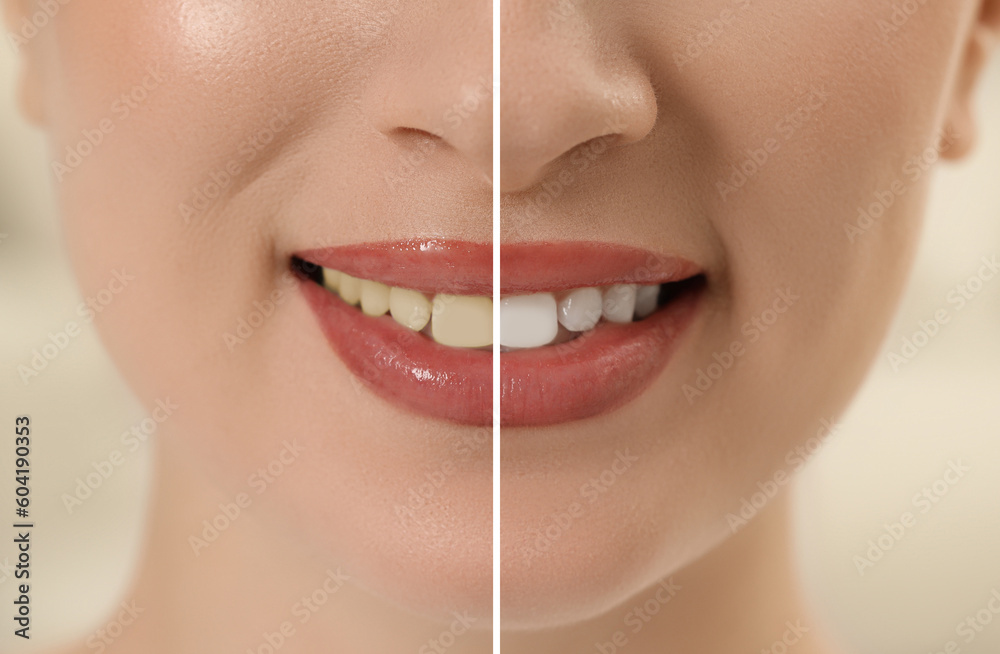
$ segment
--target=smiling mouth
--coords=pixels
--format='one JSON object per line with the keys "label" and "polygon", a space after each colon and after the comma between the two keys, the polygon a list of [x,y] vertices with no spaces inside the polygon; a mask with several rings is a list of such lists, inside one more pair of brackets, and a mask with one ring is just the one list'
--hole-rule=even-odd
{"label": "smiling mouth", "polygon": [[[663,366],[693,312],[706,278],[696,266],[680,259],[598,242],[505,244],[501,248],[500,348],[501,352],[501,424],[507,426],[538,426],[580,419],[611,410],[639,394]],[[382,397],[416,412],[463,424],[491,424],[492,370],[492,247],[486,244],[434,240],[356,245],[297,253],[290,262],[329,342],[346,366]]]}
{"label": "smiling mouth", "polygon": [[[619,284],[603,287],[585,287],[564,291],[514,295],[500,298],[501,353],[570,342],[607,323],[625,324],[645,319],[674,299],[690,280],[675,282],[653,285]],[[340,271],[309,264],[295,257],[292,262],[293,268],[369,317],[388,315],[400,325],[425,336],[442,345],[463,348],[491,348],[493,342],[492,297],[438,293],[430,296],[414,289],[387,285],[378,281],[357,278]]]}

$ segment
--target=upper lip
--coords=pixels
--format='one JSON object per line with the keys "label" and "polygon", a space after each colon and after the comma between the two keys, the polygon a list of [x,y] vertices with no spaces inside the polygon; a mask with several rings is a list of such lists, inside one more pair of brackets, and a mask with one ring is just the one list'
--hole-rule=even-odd
{"label": "upper lip", "polygon": [[[502,244],[500,250],[500,295],[511,295],[623,284],[660,284],[683,280],[703,272],[699,266],[685,259],[634,247],[595,241],[560,241],[556,242],[526,242]],[[307,250],[294,254],[301,259],[357,277],[433,294],[439,292],[466,295],[492,296],[492,248],[491,244],[438,239],[408,239],[399,241],[376,242]]]}
{"label": "upper lip", "polygon": [[557,242],[531,242],[502,244],[500,249],[501,269],[500,289],[502,295],[508,295],[550,291],[554,292],[576,288],[606,286],[616,284],[659,284],[679,281],[699,274],[702,270],[696,264],[676,256],[659,254],[643,249],[603,242],[587,241],[561,241]]}
{"label": "upper lip", "polygon": [[365,243],[303,251],[295,254],[301,259],[360,278],[432,294],[440,292],[462,295],[475,295],[492,296],[492,244],[440,239],[408,239],[408,240]]}

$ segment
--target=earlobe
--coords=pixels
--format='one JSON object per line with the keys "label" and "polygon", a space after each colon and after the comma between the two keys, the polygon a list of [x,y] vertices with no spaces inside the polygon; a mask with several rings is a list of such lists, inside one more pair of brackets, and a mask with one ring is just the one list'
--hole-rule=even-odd
{"label": "earlobe", "polygon": [[4,18],[7,28],[7,39],[21,60],[21,70],[19,76],[17,91],[18,106],[25,119],[37,126],[44,125],[44,113],[41,98],[40,80],[34,55],[30,51],[29,44],[31,35],[22,33],[24,24],[29,12],[28,0],[0,0],[3,5]]}
{"label": "earlobe", "polygon": [[995,49],[1000,37],[1000,0],[983,0],[980,5],[977,17],[969,32],[962,60],[952,92],[952,97],[945,121],[945,132],[953,142],[941,151],[945,159],[957,160],[962,158],[970,152],[976,141],[977,126],[974,114],[974,96],[982,71]]}

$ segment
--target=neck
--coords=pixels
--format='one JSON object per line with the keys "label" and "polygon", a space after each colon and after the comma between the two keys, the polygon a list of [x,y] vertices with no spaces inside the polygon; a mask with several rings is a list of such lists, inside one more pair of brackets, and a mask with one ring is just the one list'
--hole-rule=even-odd
{"label": "neck", "polygon": [[[219,505],[233,503],[235,498],[214,487],[193,465],[180,444],[166,439],[159,451],[158,472],[144,561],[130,596],[124,599],[142,612],[115,642],[119,650],[152,653],[166,652],[227,651],[242,654],[272,652],[287,654],[323,652],[434,651],[435,638],[451,644],[448,654],[479,654],[490,651],[490,632],[426,620],[375,598],[351,583],[348,570],[301,543],[265,518],[268,508],[257,498],[208,543],[202,521],[222,513]],[[203,539],[196,554],[188,538],[192,536]]]}
{"label": "neck", "polygon": [[789,500],[787,492],[775,499],[751,522],[738,533],[698,560],[601,617],[555,630],[502,634],[502,645],[520,654],[550,654],[554,652],[572,652],[580,654],[662,654],[666,652],[748,652],[793,651],[797,654],[826,654],[830,651],[819,626],[811,617],[799,592],[795,577],[788,524]]}

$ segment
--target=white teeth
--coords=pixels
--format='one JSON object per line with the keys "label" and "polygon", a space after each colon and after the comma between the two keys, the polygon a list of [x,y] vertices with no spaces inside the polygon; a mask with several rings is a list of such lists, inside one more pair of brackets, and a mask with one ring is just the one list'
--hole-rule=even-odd
{"label": "white teeth", "polygon": [[635,311],[635,316],[640,319],[647,317],[656,311],[660,287],[657,285],[645,285],[638,287],[636,294]]}
{"label": "white teeth", "polygon": [[389,309],[389,302],[390,288],[384,284],[375,281],[367,280],[361,280],[360,299],[362,310],[366,315],[377,317],[385,314]]}
{"label": "white teeth", "polygon": [[339,282],[339,293],[341,298],[347,303],[355,306],[359,303],[361,294],[361,280],[341,272]]}
{"label": "white teeth", "polygon": [[432,312],[431,337],[440,344],[456,347],[476,348],[492,345],[492,299],[487,297],[440,294],[435,295]]}
{"label": "white teeth", "polygon": [[588,331],[594,327],[600,319],[602,314],[602,294],[598,288],[580,288],[572,291],[561,300],[558,305],[558,320],[561,325],[570,331],[579,332]]}
{"label": "white teeth", "polygon": [[389,296],[389,310],[393,318],[399,323],[415,331],[421,331],[431,319],[431,303],[422,293],[408,289],[392,287]]}
{"label": "white teeth", "polygon": [[500,315],[500,344],[507,347],[526,348],[542,346],[554,340],[558,332],[558,324],[555,297],[550,293],[538,293],[538,294],[507,297],[501,300]]}
{"label": "white teeth", "polygon": [[[570,338],[568,332],[585,332],[595,328],[602,318],[609,322],[626,323],[648,317],[657,310],[660,285],[621,284],[603,288],[579,288],[560,294],[560,301],[553,292],[503,297],[500,308],[500,344],[506,348],[534,348]],[[351,305],[360,307],[365,314],[376,317],[389,313],[396,322],[414,331],[422,331],[438,343],[454,347],[476,348],[492,346],[492,299],[484,296],[464,296],[439,293],[431,299],[415,290],[389,286],[372,280],[363,280],[335,270],[323,268],[323,286]]]}
{"label": "white teeth", "polygon": [[632,284],[623,284],[609,287],[604,293],[603,304],[603,317],[610,322],[623,323],[631,322],[635,310],[637,286]]}

